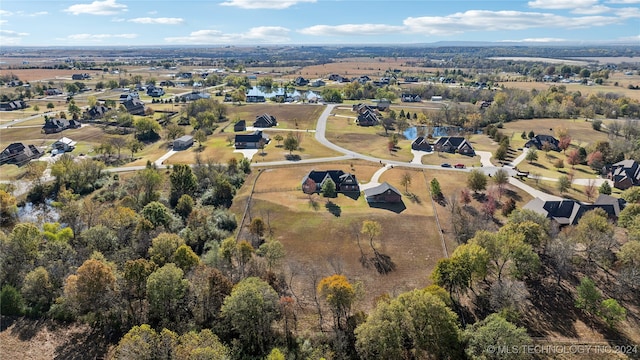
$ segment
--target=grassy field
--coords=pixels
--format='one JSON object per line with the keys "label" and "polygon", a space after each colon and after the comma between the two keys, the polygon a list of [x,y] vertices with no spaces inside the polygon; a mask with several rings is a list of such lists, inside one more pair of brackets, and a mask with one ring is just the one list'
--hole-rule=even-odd
{"label": "grassy field", "polygon": [[267,113],[275,117],[279,125],[275,128],[290,129],[315,129],[317,121],[324,108],[323,106],[314,105],[258,103],[260,104],[229,105],[227,117],[234,122],[238,120],[243,119],[247,121],[247,126],[251,126],[257,116]]}
{"label": "grassy field", "polygon": [[[362,127],[355,124],[355,119],[353,118],[330,116],[327,122],[327,131],[326,136],[329,141],[344,148],[356,151],[360,153],[380,158],[398,161],[411,161],[413,157],[410,151],[411,141],[405,139],[401,136],[394,152],[388,151],[388,145],[389,137],[385,135],[385,132],[382,126]],[[393,132],[389,131],[389,135]]]}
{"label": "grassy field", "polygon": [[[320,166],[298,166],[291,168],[267,170],[260,175],[250,210],[252,216],[268,217],[276,239],[282,242],[285,248],[289,265],[302,271],[294,279],[294,291],[300,295],[308,291],[309,277],[313,272],[325,277],[334,273],[344,273],[351,281],[361,283],[365,292],[361,301],[363,309],[370,309],[374,304],[374,299],[383,294],[395,295],[401,292],[426,286],[429,282],[427,276],[443,252],[434,221],[432,205],[427,199],[426,186],[420,183],[416,173],[416,182],[410,189],[422,201],[414,202],[404,199],[405,209],[400,212],[370,207],[361,195],[357,200],[340,194],[337,198],[328,199],[317,195],[310,197],[298,189],[303,176],[314,167],[319,170]],[[366,268],[359,262],[360,254],[356,238],[364,220],[375,220],[382,224],[382,235],[374,241],[374,245],[382,253],[390,256],[397,269],[388,275],[380,275],[374,268]],[[232,208],[240,218],[247,194],[246,188],[254,182],[249,178],[239,195]],[[364,172],[371,173],[377,168],[367,164],[364,170],[359,163],[353,166],[360,181],[367,181]],[[366,239],[361,239],[362,248],[370,257],[373,253]],[[350,164],[336,164],[330,168],[351,171]],[[398,176],[390,173],[388,178],[395,186],[400,187],[396,180]]]}

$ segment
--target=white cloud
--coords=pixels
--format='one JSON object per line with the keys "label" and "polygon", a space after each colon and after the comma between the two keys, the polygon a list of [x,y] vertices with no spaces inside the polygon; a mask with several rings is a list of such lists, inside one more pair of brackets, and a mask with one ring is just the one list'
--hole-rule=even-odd
{"label": "white cloud", "polygon": [[99,40],[115,38],[132,39],[137,37],[137,34],[88,34],[85,33],[81,34],[75,34],[67,36],[66,40]]}
{"label": "white cloud", "polygon": [[9,16],[13,15],[13,13],[9,11],[0,9],[0,16]]}
{"label": "white cloud", "polygon": [[559,42],[563,42],[567,41],[566,39],[558,38],[525,38],[527,39],[515,40],[502,40],[497,42],[509,42],[528,43],[540,43]]}
{"label": "white cloud", "polygon": [[584,15],[591,15],[600,14],[608,12],[610,12],[612,9],[609,7],[601,5],[594,5],[596,6],[582,8],[578,8],[571,11],[572,13]]}
{"label": "white cloud", "polygon": [[382,24],[344,24],[335,26],[327,25],[317,25],[299,30],[299,32],[306,35],[319,36],[362,36],[381,35],[401,32],[406,30],[407,27]]}
{"label": "white cloud", "polygon": [[226,6],[233,6],[245,9],[285,9],[295,5],[299,3],[314,3],[318,0],[228,0],[230,1],[223,2],[219,5]]}
{"label": "white cloud", "polygon": [[168,18],[164,17],[158,18],[145,17],[141,18],[136,18],[130,19],[127,21],[142,24],[152,24],[173,25],[178,25],[183,23],[185,19],[179,18]]}
{"label": "white cloud", "polygon": [[534,1],[529,1],[528,3],[529,7],[533,8],[550,9],[567,9],[584,8],[594,6],[598,4],[598,0],[536,0]]}
{"label": "white cloud", "polygon": [[156,15],[158,12],[154,10],[153,11],[149,11],[148,14],[151,15]]}
{"label": "white cloud", "polygon": [[127,11],[127,5],[117,3],[116,0],[106,0],[102,1],[95,1],[89,4],[78,4],[72,5],[63,11],[70,13],[74,15],[86,14],[97,15],[113,15],[117,14],[121,12]]}
{"label": "white cloud", "polygon": [[0,25],[4,25],[5,24],[9,22],[6,20],[0,20]]}
{"label": "white cloud", "polygon": [[622,9],[617,9],[615,12],[616,15],[624,19],[633,18],[640,18],[640,8],[620,8]]}
{"label": "white cloud", "polygon": [[4,45],[16,45],[20,44],[23,37],[29,36],[29,33],[20,33],[15,31],[9,30],[0,30],[0,42]]}
{"label": "white cloud", "polygon": [[568,17],[547,13],[508,11],[469,10],[463,13],[457,13],[441,17],[410,17],[404,20],[404,24],[414,33],[421,33],[427,35],[450,35],[463,33],[469,31],[514,31],[535,28],[567,28],[571,29],[601,26],[622,22],[621,18],[617,17],[595,16]]}
{"label": "white cloud", "polygon": [[640,0],[608,0],[610,1],[606,1],[606,3],[615,4],[633,4],[640,3]]}
{"label": "white cloud", "polygon": [[283,43],[290,41],[288,34],[290,30],[284,27],[270,26],[263,26],[249,29],[246,33],[226,33],[216,30],[201,30],[195,31],[184,37],[168,37],[164,40],[169,43],[202,45],[203,44],[225,44],[232,43],[257,44],[262,43],[266,44]]}

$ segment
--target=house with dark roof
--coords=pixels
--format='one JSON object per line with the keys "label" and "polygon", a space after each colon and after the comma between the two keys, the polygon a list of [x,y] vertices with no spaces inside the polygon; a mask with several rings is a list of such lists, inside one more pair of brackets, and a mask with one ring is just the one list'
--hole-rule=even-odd
{"label": "house with dark roof", "polygon": [[128,112],[132,115],[145,115],[145,107],[143,102],[138,99],[131,99],[124,102],[123,105],[127,111]]}
{"label": "house with dark roof", "polygon": [[434,150],[440,152],[456,153],[473,156],[475,152],[471,144],[463,137],[453,137],[455,136],[447,137],[440,137],[433,146]]}
{"label": "house with dark roof", "polygon": [[525,143],[524,147],[529,148],[533,146],[539,150],[542,150],[545,145],[545,142],[549,144],[551,150],[560,151],[559,145],[559,141],[554,137],[550,135],[540,135],[535,135],[535,136]]}
{"label": "house with dark roof", "polygon": [[358,114],[362,114],[369,111],[377,111],[376,107],[374,106],[362,103],[360,103],[352,105],[352,110],[358,113]]}
{"label": "house with dark roof", "polygon": [[356,124],[360,126],[373,126],[378,125],[379,121],[378,117],[374,111],[366,111],[365,113],[359,114],[356,120]]}
{"label": "house with dark roof", "polygon": [[195,101],[201,99],[208,99],[212,96],[209,93],[197,91],[194,91],[182,97],[186,99],[186,101]]}
{"label": "house with dark roof", "polygon": [[28,106],[26,102],[22,100],[17,100],[13,101],[0,103],[0,111],[13,111],[17,110],[26,109]]}
{"label": "house with dark roof", "polygon": [[123,103],[126,101],[134,99],[139,99],[139,95],[138,92],[134,91],[127,91],[127,92],[120,94],[119,100],[122,104]]}
{"label": "house with dark roof", "polygon": [[614,187],[623,190],[627,189],[632,186],[640,186],[640,164],[634,160],[628,159],[616,163],[611,166],[609,173],[609,178],[613,181]]}
{"label": "house with dark roof", "polygon": [[51,89],[46,89],[44,90],[44,94],[48,96],[59,95],[63,94],[62,93],[62,91],[56,88],[49,88]]}
{"label": "house with dark roof", "polygon": [[330,180],[333,181],[336,186],[336,192],[359,192],[360,188],[355,175],[339,170],[318,171],[312,170],[302,179],[302,191],[307,194],[319,193],[326,182]]}
{"label": "house with dark roof", "polygon": [[59,119],[55,119],[47,118],[43,127],[42,126],[42,131],[46,134],[58,133],[67,129],[71,129],[80,128],[81,124],[75,120]]}
{"label": "house with dark roof", "polygon": [[268,136],[261,131],[257,130],[252,133],[248,134],[235,134],[235,149],[256,149],[260,148],[260,143],[268,144],[270,140]]}
{"label": "house with dark roof", "polygon": [[401,101],[404,102],[421,102],[422,99],[421,98],[418,94],[411,94],[405,93],[401,95]]}
{"label": "house with dark roof", "polygon": [[86,110],[83,117],[86,119],[96,119],[104,117],[105,114],[111,109],[106,106],[101,104],[97,104],[90,108],[90,109]]}
{"label": "house with dark roof", "polygon": [[253,124],[254,127],[266,128],[271,127],[277,126],[277,122],[275,117],[269,114],[266,113],[261,115],[256,116],[256,119]]}
{"label": "house with dark roof", "polygon": [[332,74],[327,78],[331,81],[335,81],[343,83],[346,82],[350,82],[350,79],[342,76],[338,74]]}
{"label": "house with dark roof", "polygon": [[38,158],[43,155],[43,152],[38,149],[33,145],[26,146],[22,143],[12,143],[0,153],[0,165],[7,164],[14,164],[20,166],[25,164],[29,162],[30,160]]}
{"label": "house with dark roof", "polygon": [[419,136],[413,141],[411,146],[412,150],[423,151],[429,152],[433,151],[433,147],[432,146],[429,142],[427,137]]}
{"label": "house with dark roof", "polygon": [[412,76],[408,76],[404,78],[404,82],[411,83],[418,82],[420,78]]}
{"label": "house with dark roof", "polygon": [[364,190],[365,198],[368,203],[398,203],[402,201],[402,196],[400,191],[386,182],[385,182],[377,186],[370,188]]}
{"label": "house with dark roof", "polygon": [[185,135],[179,138],[178,138],[173,141],[173,150],[179,151],[181,150],[185,150],[192,146],[194,142],[194,140],[193,136],[189,135]]}
{"label": "house with dark roof", "polygon": [[72,74],[72,80],[86,80],[90,79],[90,75],[87,73],[83,73],[81,74]]}
{"label": "house with dark roof", "polygon": [[625,204],[625,200],[612,197],[608,195],[601,194],[593,204],[586,204],[570,199],[565,199],[553,201],[545,201],[539,198],[536,198],[527,203],[522,209],[530,210],[542,215],[556,222],[561,226],[570,225],[576,225],[584,214],[588,211],[598,208],[604,210],[610,218],[617,219]]}
{"label": "house with dark roof", "polygon": [[266,102],[266,100],[265,96],[261,95],[246,95],[245,101],[248,103],[257,103]]}
{"label": "house with dark roof", "polygon": [[294,81],[294,84],[297,86],[305,86],[309,84],[309,80],[308,80],[303,77],[298,76]]}
{"label": "house with dark roof", "polygon": [[246,129],[246,120],[240,120],[234,124],[234,132],[245,131]]}
{"label": "house with dark roof", "polygon": [[151,96],[152,97],[160,97],[164,95],[165,93],[165,92],[162,87],[157,87],[153,86],[155,87],[149,87],[147,90],[147,95]]}

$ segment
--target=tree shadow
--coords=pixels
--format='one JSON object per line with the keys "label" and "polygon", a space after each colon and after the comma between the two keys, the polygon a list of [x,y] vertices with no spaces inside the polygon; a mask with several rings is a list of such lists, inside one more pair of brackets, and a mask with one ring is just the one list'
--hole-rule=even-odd
{"label": "tree shadow", "polygon": [[336,204],[329,200],[326,201],[325,207],[330,213],[336,217],[340,217],[341,215],[341,210],[340,206]]}
{"label": "tree shadow", "polygon": [[93,330],[89,333],[74,333],[69,336],[64,343],[56,348],[56,355],[54,359],[74,360],[95,359],[104,359],[109,349],[109,342],[104,335],[96,330]]}
{"label": "tree shadow", "polygon": [[516,192],[512,190],[508,189],[506,189],[504,194],[507,197],[511,198],[516,201],[521,201],[522,199],[522,197]]}
{"label": "tree shadow", "polygon": [[369,260],[375,267],[379,274],[385,275],[395,270],[396,269],[396,265],[391,259],[388,255],[380,253],[376,251],[374,256]]}
{"label": "tree shadow", "polygon": [[285,154],[285,159],[291,161],[300,161],[301,159],[300,155],[296,154],[287,154],[286,156]]}
{"label": "tree shadow", "polygon": [[409,192],[405,193],[406,196],[411,202],[419,205],[422,204],[422,201],[420,197],[416,194]]}
{"label": "tree shadow", "polygon": [[406,209],[406,207],[403,201],[401,201],[397,203],[384,203],[380,202],[378,203],[374,202],[370,202],[369,205],[371,208],[375,208],[387,210],[391,211],[398,214],[402,212]]}

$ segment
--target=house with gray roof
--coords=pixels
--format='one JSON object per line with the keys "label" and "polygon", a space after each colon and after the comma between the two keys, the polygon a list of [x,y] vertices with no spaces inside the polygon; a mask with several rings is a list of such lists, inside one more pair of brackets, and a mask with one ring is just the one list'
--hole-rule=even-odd
{"label": "house with gray roof", "polygon": [[542,135],[538,134],[525,143],[524,147],[529,148],[534,147],[538,149],[538,150],[542,150],[546,142],[549,144],[551,150],[560,151],[559,144],[559,140],[554,137],[550,135]]}
{"label": "house with gray roof", "polygon": [[369,188],[364,190],[364,194],[367,202],[370,203],[398,203],[402,201],[401,192],[397,189],[391,185],[386,182],[384,182],[377,186]]}
{"label": "house with gray roof", "polygon": [[360,190],[358,182],[355,175],[339,170],[318,171],[312,170],[302,179],[302,189],[304,193],[309,194],[317,193],[321,192],[324,185],[329,180],[333,181],[336,186],[336,192],[359,192]]}
{"label": "house with gray roof", "polygon": [[539,198],[536,198],[527,203],[522,209],[530,210],[542,215],[556,222],[561,226],[572,225],[576,225],[584,214],[588,211],[599,208],[605,211],[610,218],[617,219],[626,202],[622,199],[620,199],[607,195],[601,194],[593,204],[586,204],[570,199],[566,199],[551,201],[545,201]]}
{"label": "house with gray roof", "polygon": [[609,178],[613,181],[614,187],[623,190],[627,189],[632,186],[640,186],[640,164],[634,160],[628,159],[616,163],[612,165],[609,174]]}

